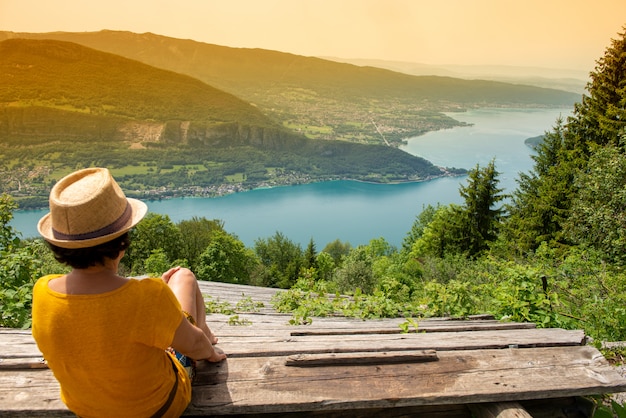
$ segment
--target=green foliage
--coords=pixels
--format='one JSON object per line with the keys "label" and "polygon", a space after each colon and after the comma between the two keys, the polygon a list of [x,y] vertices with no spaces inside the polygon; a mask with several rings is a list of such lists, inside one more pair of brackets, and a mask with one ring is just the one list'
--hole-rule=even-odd
{"label": "green foliage", "polygon": [[228,325],[233,326],[248,326],[252,325],[252,321],[248,319],[244,318],[240,318],[239,315],[235,314],[235,315],[230,316],[228,320]]}
{"label": "green foliage", "polygon": [[235,313],[235,309],[233,307],[229,302],[225,301],[220,301],[219,298],[215,299],[209,295],[203,295],[205,303],[206,312],[210,314],[220,314],[231,315]]}
{"label": "green foliage", "polygon": [[620,404],[614,400],[608,399],[604,396],[593,396],[586,399],[590,399],[593,404],[592,418],[626,418],[626,403]]}
{"label": "green foliage", "polygon": [[437,211],[440,207],[440,205],[435,206],[429,205],[422,207],[422,211],[418,214],[409,232],[403,240],[402,247],[403,252],[409,253],[416,241],[424,236],[424,231],[433,220]]}
{"label": "green foliage", "polygon": [[417,321],[413,318],[407,318],[406,321],[400,324],[399,325],[400,328],[402,333],[408,333],[413,329],[416,334],[419,330],[419,325]]}
{"label": "green foliage", "polygon": [[420,259],[427,256],[432,257],[443,258],[446,254],[459,253],[461,252],[456,242],[461,230],[459,220],[456,215],[462,212],[461,206],[453,204],[445,206],[438,206],[430,221],[423,229],[420,237],[413,242],[409,256],[415,259]]}
{"label": "green foliage", "polygon": [[161,247],[156,249],[152,250],[150,255],[144,262],[144,269],[147,274],[152,277],[160,277],[162,273],[166,271],[170,268],[171,264],[169,261],[165,252]]}
{"label": "green foliage", "polygon": [[254,250],[264,268],[261,279],[263,285],[269,287],[289,288],[296,282],[301,268],[304,264],[304,254],[299,244],[296,244],[287,238],[280,232],[276,232],[274,236],[266,239],[258,239],[255,241]]}
{"label": "green foliage", "polygon": [[597,149],[590,157],[586,170],[578,173],[576,181],[576,186],[579,191],[573,201],[570,215],[564,226],[566,236],[575,244],[594,248],[604,254],[604,259],[608,262],[620,265],[626,265],[626,209],[626,156],[616,147],[608,145]]}
{"label": "green foliage", "polygon": [[[600,200],[607,197],[607,190],[596,187],[595,191],[604,195],[594,201],[585,181],[598,182],[606,180],[617,186],[620,180],[621,169],[615,159],[607,168],[608,173],[600,175],[598,161],[590,161],[599,147],[613,146],[619,148],[619,152],[624,153],[626,132],[626,112],[623,107],[626,100],[626,31],[615,40],[598,62],[587,88],[589,94],[583,96],[582,102],[575,105],[573,116],[564,124],[560,120],[551,133],[546,134],[544,143],[537,149],[534,172],[520,177],[520,188],[516,192],[510,209],[511,215],[506,227],[508,238],[513,240],[512,246],[522,254],[530,250],[535,250],[543,241],[553,245],[569,245],[568,238],[583,240],[584,228],[591,228],[589,222],[593,223],[595,228],[607,226],[607,222],[600,219],[611,212],[620,195],[608,196],[608,201]],[[606,237],[607,232],[596,229],[588,232],[600,232],[598,241],[589,244],[606,248],[612,245],[620,246],[619,237]],[[591,221],[586,221],[580,228],[572,223],[591,213],[597,213]],[[607,161],[608,156],[602,152],[598,157]],[[618,249],[612,250],[608,256],[614,258]],[[563,229],[569,227],[569,236],[564,236]],[[568,227],[566,223],[569,217],[573,217]],[[584,210],[583,214],[575,213],[580,209]],[[589,172],[588,163],[593,164]]]}
{"label": "green foliage", "polygon": [[581,102],[575,104],[574,111],[574,117],[567,123],[572,134],[572,138],[576,145],[584,147],[581,142],[593,143],[603,146],[611,144],[625,146],[626,132],[626,109],[624,105],[626,101],[626,25],[618,38],[611,40],[611,45],[605,50],[605,54],[597,61],[594,71],[590,73],[591,82],[587,86],[588,95],[584,95]]}
{"label": "green foliage", "polygon": [[565,169],[564,164],[560,162],[560,156],[564,148],[565,129],[562,120],[558,120],[552,132],[545,133],[543,142],[536,148],[537,153],[531,156],[535,162],[533,170],[529,173],[521,173],[518,182],[518,189],[514,191],[511,204],[507,206],[509,217],[503,226],[504,233],[503,237],[511,249],[521,254],[535,250],[543,242],[556,242],[560,240],[561,225],[567,217],[569,212],[571,191],[570,186],[573,181],[573,174]]}
{"label": "green foliage", "polygon": [[130,231],[130,236],[132,244],[126,252],[122,262],[134,274],[141,274],[145,273],[146,269],[145,263],[155,250],[162,250],[165,261],[170,260],[177,260],[180,258],[182,243],[182,235],[180,231],[167,215],[162,215],[154,213],[148,213],[145,217],[134,229]]}
{"label": "green foliage", "polygon": [[193,271],[197,271],[200,255],[204,252],[211,242],[213,230],[224,231],[224,222],[220,220],[209,220],[203,217],[192,217],[192,219],[180,221],[177,226],[183,237],[180,257],[184,259],[188,260],[190,267]]}
{"label": "green foliage", "polygon": [[429,282],[425,285],[423,299],[427,308],[426,312],[428,316],[437,317],[451,317],[464,318],[470,314],[476,313],[475,310],[477,295],[473,293],[469,282],[460,282],[456,280],[452,280],[445,284],[434,282]]}
{"label": "green foliage", "polygon": [[317,279],[325,281],[331,280],[333,274],[336,266],[333,257],[328,253],[323,251],[317,254],[314,265]]}
{"label": "green foliage", "polygon": [[8,224],[13,216],[13,210],[18,207],[10,196],[2,195],[0,199],[0,326],[11,327],[30,327],[30,309],[32,298],[32,287],[34,283],[34,279],[41,272],[41,263],[35,257],[30,247],[22,245],[13,228]]}
{"label": "green foliage", "polygon": [[336,240],[331,242],[326,245],[322,251],[323,252],[330,255],[333,259],[336,266],[339,266],[342,262],[343,258],[349,253],[352,248],[350,242],[343,242],[337,238]]}
{"label": "green foliage", "polygon": [[461,206],[453,204],[447,206],[427,207],[422,215],[417,219],[403,244],[410,257],[419,258],[427,255],[442,258],[447,254],[460,253],[473,257],[488,249],[490,244],[497,239],[502,209],[495,206],[505,197],[499,193],[503,190],[497,187],[499,174],[495,168],[495,163],[493,159],[487,166],[481,169],[479,165],[469,172],[468,183],[460,188],[460,194],[465,203]]}
{"label": "green foliage", "polygon": [[204,250],[197,260],[196,274],[199,280],[217,281],[221,282],[245,284],[249,283],[252,272],[258,264],[258,260],[253,252],[245,247],[243,243],[232,235],[220,229],[216,229],[209,233],[209,241]]}
{"label": "green foliage", "polygon": [[262,302],[254,301],[250,296],[246,296],[242,294],[242,299],[239,300],[236,305],[235,308],[237,312],[259,312],[261,308],[264,308],[264,303]]}
{"label": "green foliage", "polygon": [[531,268],[513,263],[507,263],[502,266],[501,272],[502,276],[494,293],[496,313],[499,317],[518,322],[534,322],[540,327],[558,326],[558,316],[554,308],[559,307],[558,294],[543,289],[541,279],[538,273]]}
{"label": "green foliage", "polygon": [[342,265],[336,270],[334,280],[337,284],[338,288],[340,292],[351,292],[358,288],[366,293],[370,293],[374,290],[375,284],[375,277],[372,269],[373,259],[366,246],[358,246],[350,251],[343,261]]}
{"label": "green foliage", "polygon": [[500,219],[504,210],[495,206],[506,197],[500,193],[504,190],[497,187],[499,174],[495,167],[495,162],[493,159],[487,166],[481,169],[478,163],[475,169],[470,170],[467,185],[461,187],[460,194],[464,200],[464,204],[460,212],[456,214],[459,218],[460,224],[460,237],[455,237],[460,246],[460,250],[472,257],[477,255],[486,250],[491,242],[497,238]]}

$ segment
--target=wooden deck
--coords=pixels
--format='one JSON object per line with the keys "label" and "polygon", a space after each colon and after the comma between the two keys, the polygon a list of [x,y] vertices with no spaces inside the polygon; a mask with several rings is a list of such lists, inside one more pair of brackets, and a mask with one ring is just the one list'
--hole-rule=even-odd
{"label": "wooden deck", "polygon": [[[539,329],[528,323],[504,323],[489,319],[454,320],[434,319],[419,321],[418,332],[402,334],[399,325],[404,319],[374,320],[364,321],[339,317],[314,319],[310,326],[288,326],[290,316],[278,314],[271,309],[270,299],[277,290],[225,284],[202,282],[202,290],[216,300],[234,305],[244,299],[265,303],[265,307],[254,313],[238,312],[232,315],[214,314],[209,316],[209,322],[229,358],[220,364],[200,363],[198,376],[194,385],[192,402],[185,415],[208,416],[352,416],[363,417],[380,416],[471,417],[471,410],[475,416],[501,416],[572,417],[587,416],[589,407],[580,396],[626,392],[626,382],[594,347],[585,345],[585,336],[581,330]],[[73,416],[59,400],[58,385],[51,373],[40,360],[41,356],[29,331],[0,329],[0,416]]]}

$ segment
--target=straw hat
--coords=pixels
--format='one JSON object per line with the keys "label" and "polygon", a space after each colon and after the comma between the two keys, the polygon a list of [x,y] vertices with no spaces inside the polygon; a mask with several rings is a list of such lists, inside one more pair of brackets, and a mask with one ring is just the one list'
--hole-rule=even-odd
{"label": "straw hat", "polygon": [[147,205],[137,199],[127,198],[124,193],[106,168],[89,168],[74,172],[59,180],[51,190],[49,200],[50,212],[41,218],[38,224],[38,230],[44,239],[57,246],[70,249],[92,247],[109,241],[127,232],[143,218],[147,211]]}

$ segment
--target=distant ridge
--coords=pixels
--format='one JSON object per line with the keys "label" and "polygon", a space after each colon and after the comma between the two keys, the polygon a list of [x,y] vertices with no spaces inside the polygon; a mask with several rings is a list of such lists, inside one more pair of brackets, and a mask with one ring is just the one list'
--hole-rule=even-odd
{"label": "distant ridge", "polygon": [[517,104],[567,105],[576,100],[578,96],[569,92],[481,80],[463,80],[450,77],[424,76],[412,76],[378,68],[364,67],[321,59],[262,49],[234,48],[162,36],[150,33],[138,34],[126,32],[104,30],[99,32],[72,33],[64,32],[37,34],[2,32],[0,36],[66,40],[141,61],[157,67],[191,75],[212,85],[234,93],[242,98],[247,89],[267,87],[267,83],[278,85],[296,85],[333,95],[388,97],[392,96],[428,100],[449,100],[464,103],[485,102]]}
{"label": "distant ridge", "polygon": [[434,65],[411,62],[368,59],[348,59],[337,57],[320,57],[333,61],[352,64],[360,66],[369,66],[387,69],[394,71],[417,76],[432,75],[474,80],[479,79],[497,81],[516,84],[524,84],[532,86],[561,90],[581,94],[585,92],[586,85],[589,80],[589,75],[587,71],[556,68],[529,67],[486,65]]}

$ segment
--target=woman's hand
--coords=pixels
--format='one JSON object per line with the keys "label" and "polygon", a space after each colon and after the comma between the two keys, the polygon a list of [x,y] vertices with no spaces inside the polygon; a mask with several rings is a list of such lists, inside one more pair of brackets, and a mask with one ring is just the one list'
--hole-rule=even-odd
{"label": "woman's hand", "polygon": [[226,359],[226,354],[219,348],[214,346],[213,349],[213,353],[210,358],[205,359],[210,362],[219,362]]}
{"label": "woman's hand", "polygon": [[173,274],[180,270],[181,268],[182,267],[178,266],[170,269],[164,273],[162,274],[162,278],[165,283],[168,283]]}

